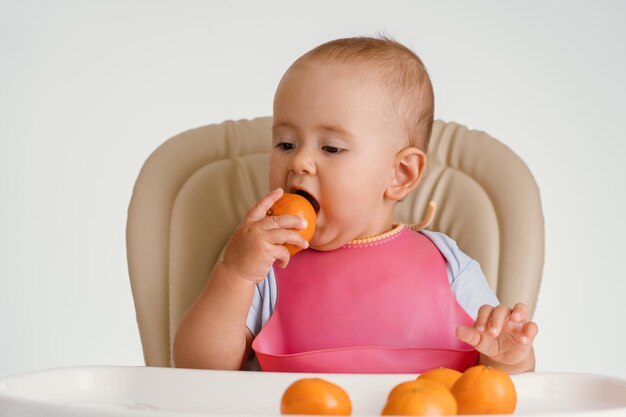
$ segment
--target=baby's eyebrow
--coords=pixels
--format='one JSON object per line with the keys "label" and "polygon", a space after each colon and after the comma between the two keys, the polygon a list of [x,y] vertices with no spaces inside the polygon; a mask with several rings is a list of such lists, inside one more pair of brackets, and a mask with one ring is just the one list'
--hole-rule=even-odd
{"label": "baby's eyebrow", "polygon": [[285,127],[286,128],[296,129],[297,131],[297,127],[289,123],[285,122],[283,123],[277,123],[272,125],[271,130],[274,130]]}
{"label": "baby's eyebrow", "polygon": [[[337,133],[345,137],[350,138],[354,137],[354,135],[340,125],[320,125],[315,127],[315,130],[324,131],[328,131],[332,132]],[[299,131],[301,130],[298,127],[288,122],[280,122],[282,123],[277,123],[272,126],[271,130],[274,131],[281,128],[287,128]]]}
{"label": "baby's eyebrow", "polygon": [[329,131],[333,132],[338,133],[343,136],[350,138],[354,136],[348,131],[342,127],[337,125],[322,125],[318,127],[321,130]]}

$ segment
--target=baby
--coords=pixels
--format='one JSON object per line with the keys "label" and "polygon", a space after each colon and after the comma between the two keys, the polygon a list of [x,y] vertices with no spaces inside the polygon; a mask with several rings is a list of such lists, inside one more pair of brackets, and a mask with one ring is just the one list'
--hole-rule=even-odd
{"label": "baby", "polygon": [[[460,251],[455,242],[441,233],[414,230],[391,222],[395,205],[416,188],[426,167],[426,153],[432,125],[434,101],[431,83],[422,62],[410,49],[390,39],[353,38],[331,41],[312,50],[295,61],[281,79],[275,94],[269,179],[271,192],[249,211],[228,242],[223,260],[215,265],[205,289],[181,321],[172,349],[176,367],[219,369],[244,369],[253,349],[263,370],[299,372],[417,373],[440,366],[462,370],[479,362],[514,373],[533,370],[535,362],[532,344],[538,330],[523,303],[510,308],[499,303],[476,262]],[[309,243],[295,230],[307,227],[304,220],[293,215],[267,216],[267,211],[286,191],[301,194],[311,201],[317,213],[316,232]],[[307,249],[290,256],[285,243]]]}

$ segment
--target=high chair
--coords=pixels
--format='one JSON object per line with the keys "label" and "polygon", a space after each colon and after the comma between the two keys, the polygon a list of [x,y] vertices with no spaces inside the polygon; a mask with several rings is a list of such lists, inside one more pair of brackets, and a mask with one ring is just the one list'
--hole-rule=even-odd
{"label": "high chair", "polygon": [[[129,272],[146,366],[172,367],[171,346],[179,321],[204,287],[211,271],[234,229],[249,209],[268,192],[268,164],[271,145],[271,116],[252,120],[229,121],[187,131],[168,140],[155,150],[142,167],[134,188],[128,212],[127,233],[127,249]],[[430,200],[437,202],[437,212],[428,229],[445,233],[456,240],[461,249],[479,262],[488,281],[502,303],[511,306],[518,302],[527,303],[532,314],[535,308],[541,281],[544,256],[544,223],[538,186],[526,165],[513,151],[484,132],[469,129],[458,124],[435,121],[428,153],[428,168],[418,188],[396,207],[395,221],[412,225],[423,219]]]}

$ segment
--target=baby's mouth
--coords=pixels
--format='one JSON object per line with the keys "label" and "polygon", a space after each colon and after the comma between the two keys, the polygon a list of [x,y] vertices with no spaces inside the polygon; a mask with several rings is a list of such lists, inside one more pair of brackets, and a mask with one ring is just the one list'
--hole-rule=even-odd
{"label": "baby's mouth", "polygon": [[314,197],[307,192],[303,190],[297,190],[296,192],[295,190],[295,194],[299,195],[305,198],[313,207],[316,214],[318,213],[320,209],[320,205]]}

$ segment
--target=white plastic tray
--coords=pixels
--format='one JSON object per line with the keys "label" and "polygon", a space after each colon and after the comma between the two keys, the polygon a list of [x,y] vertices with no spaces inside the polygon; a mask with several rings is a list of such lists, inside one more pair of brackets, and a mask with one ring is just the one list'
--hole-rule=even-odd
{"label": "white plastic tray", "polygon": [[[311,374],[210,371],[139,367],[78,367],[46,370],[0,379],[0,416],[139,416],[258,415],[279,415],[279,404],[283,392],[290,383]],[[517,415],[551,416],[566,415],[589,416],[626,416],[626,381],[597,375],[554,373],[530,373],[512,377],[518,393]],[[379,416],[387,394],[397,383],[416,378],[415,375],[391,375],[315,374],[343,387],[350,395],[353,405],[353,415]]]}

